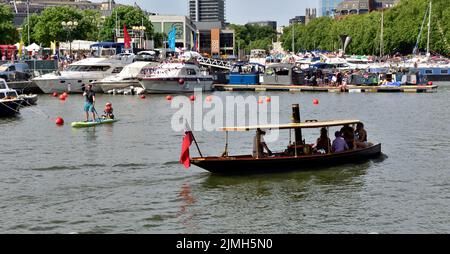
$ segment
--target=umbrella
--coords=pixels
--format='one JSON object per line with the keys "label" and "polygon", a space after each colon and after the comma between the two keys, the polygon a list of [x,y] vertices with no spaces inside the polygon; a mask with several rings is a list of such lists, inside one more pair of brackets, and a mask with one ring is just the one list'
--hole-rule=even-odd
{"label": "umbrella", "polygon": [[35,43],[32,44],[26,47],[26,50],[29,51],[39,51],[41,47]]}

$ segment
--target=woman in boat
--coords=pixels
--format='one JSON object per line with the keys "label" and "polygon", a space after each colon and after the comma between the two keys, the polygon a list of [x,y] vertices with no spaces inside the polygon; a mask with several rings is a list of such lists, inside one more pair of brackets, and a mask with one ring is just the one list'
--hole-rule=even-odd
{"label": "woman in boat", "polygon": [[321,130],[321,134],[319,138],[317,140],[315,147],[314,147],[317,152],[320,153],[325,154],[329,153],[329,152],[331,148],[331,141],[328,136],[328,133],[326,128],[322,128]]}
{"label": "woman in boat", "polygon": [[344,127],[339,131],[342,133],[343,137],[345,140],[349,149],[354,149],[355,145],[355,132],[352,126],[351,128],[350,125],[344,125]]}
{"label": "woman in boat", "polygon": [[362,123],[358,123],[356,128],[355,135],[356,139],[355,144],[357,148],[366,148],[370,145],[369,144],[367,140],[367,133],[365,129],[364,128],[364,124]]}

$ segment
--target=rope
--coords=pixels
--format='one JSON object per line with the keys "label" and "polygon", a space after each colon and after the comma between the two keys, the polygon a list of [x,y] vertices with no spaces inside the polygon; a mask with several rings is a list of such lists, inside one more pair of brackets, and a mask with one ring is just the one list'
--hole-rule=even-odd
{"label": "rope", "polygon": [[[17,110],[7,105],[3,102],[0,101],[0,103],[4,105],[6,107],[17,113],[20,113],[19,110]],[[16,102],[12,101],[10,101],[14,103]]]}
{"label": "rope", "polygon": [[[43,115],[44,116],[49,119],[51,119],[51,117],[43,112],[42,110],[35,110],[30,107],[29,109],[34,113]],[[25,100],[23,101],[29,105],[29,106],[33,106],[33,105],[29,103]],[[20,106],[20,107],[23,105],[15,102],[14,102],[13,103]]]}

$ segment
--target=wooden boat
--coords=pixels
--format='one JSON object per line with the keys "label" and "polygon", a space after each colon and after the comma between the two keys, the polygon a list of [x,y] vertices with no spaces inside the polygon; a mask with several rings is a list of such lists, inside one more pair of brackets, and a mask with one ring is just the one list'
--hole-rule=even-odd
{"label": "wooden boat", "polygon": [[[352,126],[362,122],[357,120],[322,121],[310,121],[302,122],[298,121],[290,124],[276,125],[248,126],[240,127],[222,128],[221,130],[227,132],[227,145],[223,156],[211,157],[199,157],[190,159],[192,164],[204,169],[213,173],[228,175],[245,174],[306,170],[312,170],[327,167],[345,164],[361,162],[376,158],[381,155],[381,144],[375,144],[369,143],[366,148],[357,148],[343,152],[322,154],[312,152],[311,146],[306,144],[302,139],[301,133],[301,129],[327,128],[348,125]],[[228,156],[228,132],[243,131],[255,131],[259,129],[262,130],[294,130],[296,141],[288,146],[286,151],[279,153],[275,153],[271,156],[265,156],[258,158],[251,155],[246,155]],[[299,117],[295,118],[299,120]]]}

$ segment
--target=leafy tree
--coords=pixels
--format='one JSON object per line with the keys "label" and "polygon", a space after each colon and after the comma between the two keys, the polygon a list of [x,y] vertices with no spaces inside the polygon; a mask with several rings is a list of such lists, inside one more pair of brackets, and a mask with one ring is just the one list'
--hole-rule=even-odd
{"label": "leafy tree", "polygon": [[13,13],[10,7],[6,5],[0,3],[0,44],[11,44],[16,43],[18,39],[18,35],[17,31],[14,26],[13,21],[13,17],[14,19]]}
{"label": "leafy tree", "polygon": [[128,6],[121,6],[114,9],[111,16],[107,17],[105,21],[102,29],[100,35],[101,40],[106,41],[114,41],[115,37],[115,31],[116,27],[122,30],[124,25],[125,24],[130,31],[132,26],[145,26],[146,28],[145,35],[146,33],[147,38],[152,38],[153,34],[153,27],[148,17],[144,11],[139,8]]}
{"label": "leafy tree", "polygon": [[235,45],[236,51],[240,46],[240,49],[244,49],[247,53],[248,52],[253,49],[265,49],[267,50],[271,48],[272,42],[277,40],[277,32],[272,27],[268,26],[248,25],[250,24],[244,25],[238,25],[232,24],[230,27],[235,30],[236,41]]}

